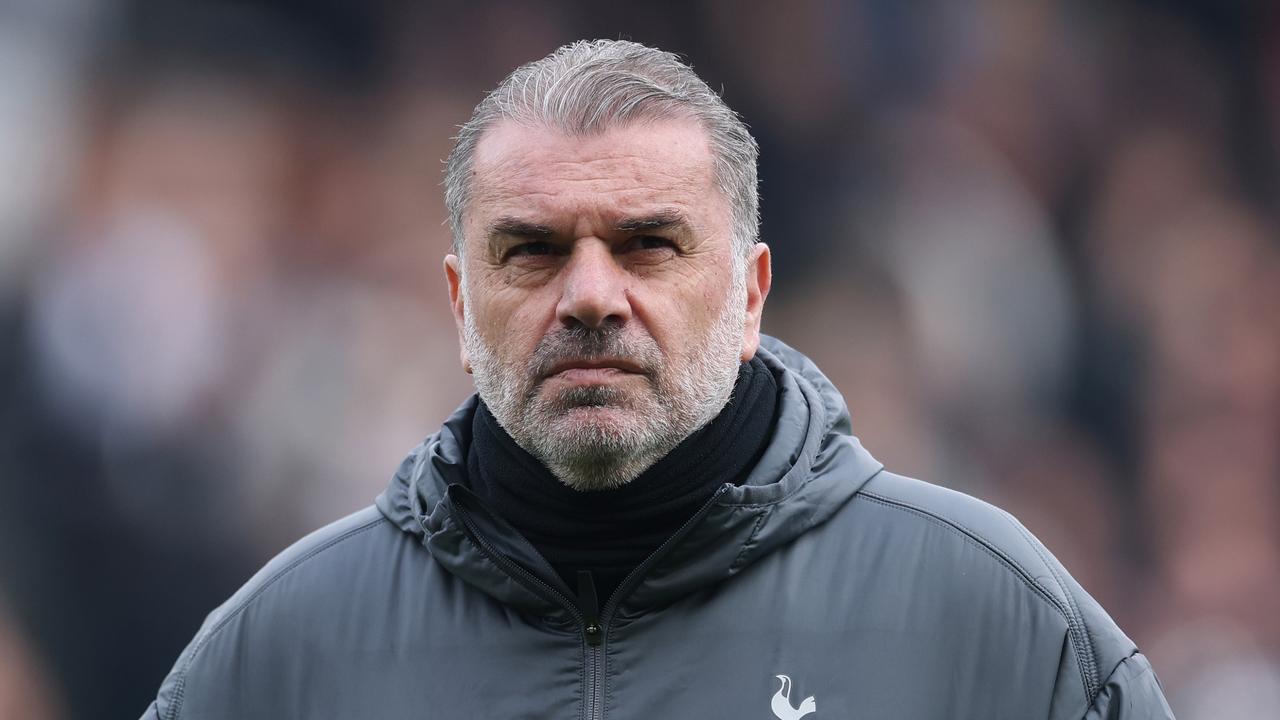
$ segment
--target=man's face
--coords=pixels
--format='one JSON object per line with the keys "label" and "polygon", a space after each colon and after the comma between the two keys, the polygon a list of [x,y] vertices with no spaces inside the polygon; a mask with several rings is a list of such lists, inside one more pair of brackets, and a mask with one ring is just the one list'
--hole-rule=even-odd
{"label": "man's face", "polygon": [[670,120],[636,124],[581,138],[504,121],[487,131],[476,148],[471,200],[465,215],[463,257],[449,256],[445,263],[452,304],[462,341],[464,364],[473,371],[479,393],[506,431],[569,484],[585,490],[626,483],[719,412],[732,390],[740,360],[750,359],[758,346],[760,312],[770,283],[767,247],[758,244],[744,260],[732,236],[729,205],[714,183],[711,154],[704,131],[694,121]]}

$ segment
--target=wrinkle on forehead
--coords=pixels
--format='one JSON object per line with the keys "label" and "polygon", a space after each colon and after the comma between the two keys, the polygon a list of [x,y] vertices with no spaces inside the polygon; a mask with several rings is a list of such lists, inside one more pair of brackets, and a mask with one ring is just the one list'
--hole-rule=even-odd
{"label": "wrinkle on forehead", "polygon": [[567,135],[554,129],[525,127],[506,121],[493,127],[478,144],[472,179],[472,202],[502,206],[509,203],[524,206],[557,206],[560,210],[584,203],[598,207],[603,204],[638,210],[650,204],[687,205],[691,199],[719,192],[714,182],[713,159],[706,134],[694,120],[667,120],[639,125],[629,125],[584,137]]}

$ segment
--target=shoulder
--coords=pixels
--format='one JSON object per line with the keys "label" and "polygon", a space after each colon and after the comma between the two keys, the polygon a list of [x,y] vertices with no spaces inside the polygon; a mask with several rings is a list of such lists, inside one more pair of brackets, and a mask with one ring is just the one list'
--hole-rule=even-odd
{"label": "shoulder", "polygon": [[[206,629],[209,634],[255,604],[274,597],[293,594],[300,590],[314,591],[325,585],[339,586],[345,583],[344,577],[361,566],[363,558],[400,534],[387,532],[394,529],[386,518],[373,507],[368,507],[312,532],[278,554],[257,572],[211,616],[215,626]],[[297,583],[305,584],[305,588],[295,587]]]}
{"label": "shoulder", "polygon": [[[1028,579],[1047,578],[1051,580],[1059,566],[1042,544],[1011,515],[993,505],[966,494],[922,481],[883,471],[867,483],[857,497],[860,501],[880,506],[899,521],[911,524],[925,523],[941,528],[957,542],[975,544],[1014,571]],[[1057,596],[1061,594],[1056,582],[1051,584]]]}
{"label": "shoulder", "polygon": [[399,530],[374,507],[368,507],[309,534],[271,559],[232,596],[208,616],[163,683],[157,703],[157,714],[164,719],[175,719],[193,691],[193,679],[199,677],[201,686],[214,686],[235,682],[254,665],[271,666],[278,653],[294,653],[307,642],[307,627],[317,627],[316,623],[340,623],[357,611],[362,601],[356,588],[386,587],[379,576],[392,572],[395,545],[413,542],[410,536]]}
{"label": "shoulder", "polygon": [[[1009,513],[979,499],[929,483],[882,471],[862,488],[854,500],[864,515],[877,518],[876,524],[916,538],[926,533],[932,540],[932,552],[950,561],[966,557],[967,561],[938,563],[933,570],[951,577],[955,585],[970,590],[993,572],[1014,579],[1015,584],[1036,597],[1065,623],[1070,648],[1087,698],[1096,696],[1107,676],[1125,659],[1137,651],[1133,643],[1038,539]],[[979,561],[988,572],[972,572]]]}

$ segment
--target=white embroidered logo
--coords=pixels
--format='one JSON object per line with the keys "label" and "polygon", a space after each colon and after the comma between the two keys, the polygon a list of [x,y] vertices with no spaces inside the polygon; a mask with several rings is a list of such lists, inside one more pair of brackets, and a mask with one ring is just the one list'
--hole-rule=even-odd
{"label": "white embroidered logo", "polygon": [[799,708],[792,707],[790,697],[791,681],[788,675],[776,675],[781,682],[781,686],[772,699],[771,708],[776,717],[782,720],[798,720],[816,712],[815,698],[811,696],[804,699],[800,704]]}

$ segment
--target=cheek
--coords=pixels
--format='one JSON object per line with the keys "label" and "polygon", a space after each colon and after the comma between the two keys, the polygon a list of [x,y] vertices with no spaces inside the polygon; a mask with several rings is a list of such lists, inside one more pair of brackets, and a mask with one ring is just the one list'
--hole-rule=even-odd
{"label": "cheek", "polygon": [[696,291],[681,293],[673,292],[662,296],[669,301],[655,315],[661,323],[670,348],[680,348],[677,352],[683,356],[687,356],[706,343],[709,333],[719,317],[728,298],[728,288],[719,286],[716,282],[708,281],[698,285]]}
{"label": "cheek", "polygon": [[474,317],[474,325],[479,334],[491,348],[500,353],[504,353],[510,348],[519,344],[520,323],[513,321],[511,313],[506,312],[490,303],[486,303],[484,308],[478,310]]}
{"label": "cheek", "polygon": [[699,322],[702,327],[708,328],[713,325],[730,302],[734,301],[731,284],[725,276],[719,276],[712,282],[708,282],[702,285],[701,302],[699,309]]}
{"label": "cheek", "polygon": [[554,317],[554,304],[548,312],[546,302],[535,294],[517,291],[508,286],[480,290],[478,294],[484,298],[481,302],[471,305],[475,327],[496,349],[525,349],[539,341],[545,329],[547,316]]}
{"label": "cheek", "polygon": [[719,292],[709,289],[705,289],[703,293],[702,304],[702,309],[706,317],[714,313],[722,303],[724,299],[723,297],[724,293]]}

